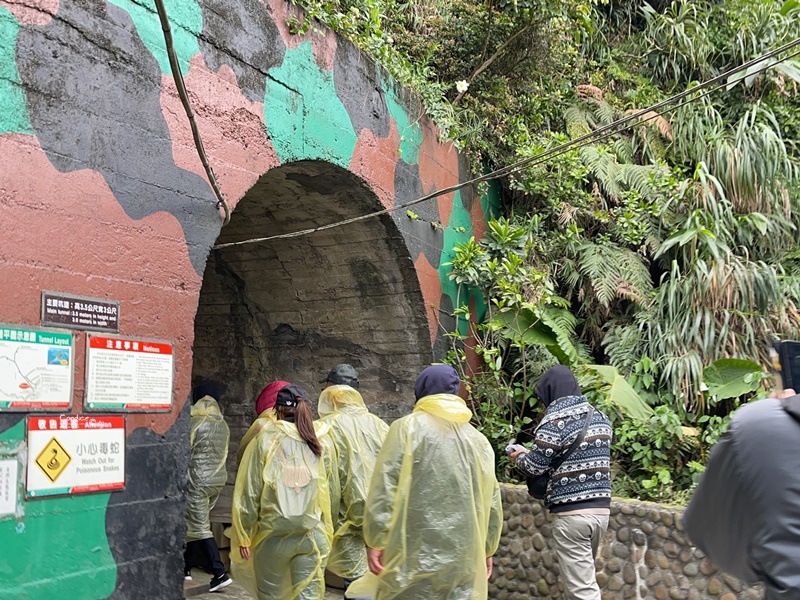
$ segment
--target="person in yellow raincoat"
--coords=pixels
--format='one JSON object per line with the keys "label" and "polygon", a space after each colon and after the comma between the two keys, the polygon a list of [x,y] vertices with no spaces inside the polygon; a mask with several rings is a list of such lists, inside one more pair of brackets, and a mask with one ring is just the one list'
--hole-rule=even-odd
{"label": "person in yellow raincoat", "polygon": [[216,384],[208,382],[197,386],[193,391],[193,404],[191,408],[190,435],[190,455],[187,492],[187,543],[184,555],[184,573],[186,579],[191,579],[191,569],[196,566],[204,566],[210,569],[213,577],[210,584],[210,591],[218,591],[232,583],[220,558],[219,552],[211,530],[210,514],[227,480],[226,462],[229,443],[229,429],[221,413],[217,400],[219,393]]}
{"label": "person in yellow raincoat", "polygon": [[346,587],[353,580],[362,576],[367,572],[366,548],[362,531],[366,498],[376,459],[389,429],[385,422],[369,412],[358,389],[359,385],[358,374],[351,365],[341,364],[332,368],[325,381],[327,386],[319,396],[318,411],[322,422],[329,425],[338,455],[339,479],[341,487],[341,498],[338,514],[334,516],[334,531],[333,544],[327,567],[329,571],[343,578]]}
{"label": "person in yellow raincoat", "polygon": [[271,427],[264,428],[247,446],[237,475],[232,501],[232,576],[260,600],[322,600],[324,596],[324,573],[333,534],[332,515],[338,508],[338,480],[335,450],[326,425],[314,423],[306,399],[306,391],[292,384],[280,388],[276,397],[276,423]]}
{"label": "person in yellow raincoat", "polygon": [[[413,413],[394,422],[378,457],[369,492],[364,525],[369,565],[375,590],[371,590],[374,600],[486,600],[492,567],[491,558],[498,546],[503,523],[500,490],[495,474],[494,453],[488,440],[469,423],[472,413],[457,393],[461,384],[456,371],[448,365],[434,365],[423,370],[415,385],[416,404]],[[352,584],[350,596],[363,596],[365,589],[359,585],[371,578],[367,576]]]}
{"label": "person in yellow raincoat", "polygon": [[258,397],[256,403],[256,414],[258,415],[256,419],[242,438],[237,451],[236,463],[237,469],[241,463],[244,452],[248,444],[265,428],[274,424],[277,420],[275,410],[276,397],[280,389],[291,384],[286,381],[273,381],[264,388]]}

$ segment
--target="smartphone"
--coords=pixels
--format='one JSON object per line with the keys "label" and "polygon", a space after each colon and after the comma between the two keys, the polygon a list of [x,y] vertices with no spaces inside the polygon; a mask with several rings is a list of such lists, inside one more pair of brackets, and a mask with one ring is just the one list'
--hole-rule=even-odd
{"label": "smartphone", "polygon": [[774,366],[777,368],[780,379],[780,386],[784,389],[793,389],[800,392],[800,341],[785,341],[773,342],[773,349],[776,354],[777,362]]}
{"label": "smartphone", "polygon": [[505,449],[506,453],[510,455],[511,454],[518,450],[525,450],[525,447],[519,444],[518,444],[513,443],[508,445]]}

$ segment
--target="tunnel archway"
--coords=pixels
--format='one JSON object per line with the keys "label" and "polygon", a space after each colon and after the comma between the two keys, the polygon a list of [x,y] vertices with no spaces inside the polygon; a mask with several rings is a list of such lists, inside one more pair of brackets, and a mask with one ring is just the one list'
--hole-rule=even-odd
{"label": "tunnel archway", "polygon": [[[413,404],[413,385],[416,375],[432,358],[429,328],[416,271],[403,237],[390,217],[386,215],[307,235],[211,250],[205,269],[195,322],[193,380],[213,380],[222,384],[221,407],[230,427],[229,484],[236,475],[233,462],[239,441],[255,417],[255,399],[269,380],[286,379],[307,389],[315,406],[323,377],[337,363],[348,362],[359,370],[362,394],[371,411],[390,421],[408,412]],[[265,173],[237,204],[229,225],[223,229],[216,243],[223,244],[306,229],[361,215],[382,208],[378,198],[358,177],[340,167],[321,161],[301,161],[277,167]],[[229,505],[225,493],[216,512],[225,513]]]}

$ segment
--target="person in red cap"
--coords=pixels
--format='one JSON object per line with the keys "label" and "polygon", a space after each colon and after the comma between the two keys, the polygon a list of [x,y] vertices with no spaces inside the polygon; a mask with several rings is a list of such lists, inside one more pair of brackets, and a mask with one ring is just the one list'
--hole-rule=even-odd
{"label": "person in red cap", "polygon": [[275,409],[277,395],[280,390],[286,386],[290,385],[289,381],[278,381],[272,382],[265,387],[257,398],[256,407],[257,418],[245,434],[240,442],[237,453],[236,462],[237,469],[240,464],[244,453],[249,443],[263,430],[267,427],[274,424],[277,421]]}

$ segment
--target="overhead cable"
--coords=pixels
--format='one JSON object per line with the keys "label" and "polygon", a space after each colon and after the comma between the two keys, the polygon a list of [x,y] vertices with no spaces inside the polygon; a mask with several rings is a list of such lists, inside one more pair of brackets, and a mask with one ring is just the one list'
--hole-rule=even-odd
{"label": "overhead cable", "polygon": [[[316,227],[291,232],[214,245],[213,249],[218,249],[247,244],[298,237],[342,226],[391,213],[459,190],[465,187],[512,174],[523,169],[541,164],[559,156],[607,138],[629,127],[632,122],[645,123],[703,98],[727,86],[731,76],[759,64],[800,45],[800,37],[791,42],[752,60],[730,69],[712,78],[656,104],[632,113],[586,134],[538,154],[464,182],[437,190],[413,200],[380,210]],[[748,75],[758,74],[800,54],[799,50],[748,73]],[[688,100],[670,108],[661,109],[688,98]],[[704,90],[703,94],[692,96]]]}

